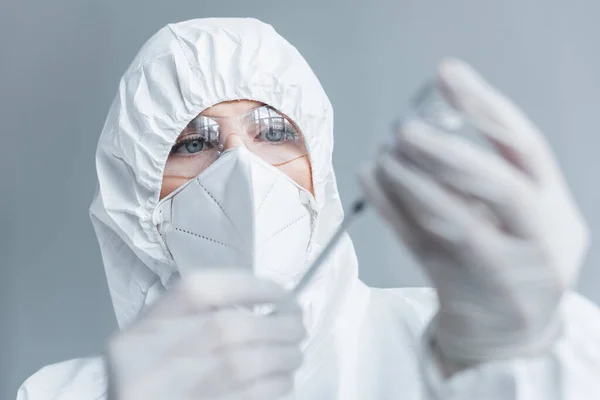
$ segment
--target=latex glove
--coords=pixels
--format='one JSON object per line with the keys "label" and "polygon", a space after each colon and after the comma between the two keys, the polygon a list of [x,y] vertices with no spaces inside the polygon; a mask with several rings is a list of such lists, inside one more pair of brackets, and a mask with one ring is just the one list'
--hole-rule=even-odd
{"label": "latex glove", "polygon": [[495,154],[462,137],[438,130],[422,122],[408,122],[401,126],[394,148],[381,151],[374,165],[363,175],[364,192],[413,253],[427,273],[438,292],[440,308],[432,326],[432,336],[442,355],[452,360],[469,363],[533,354],[546,349],[560,333],[559,303],[564,292],[574,284],[588,245],[588,229],[572,198],[544,137],[519,109],[488,84],[467,65],[457,60],[441,62],[438,72],[438,84],[451,104],[462,111],[499,152]]}
{"label": "latex glove", "polygon": [[186,278],[155,305],[147,315],[130,328],[112,338],[107,351],[110,399],[123,400],[182,399],[276,399],[292,389],[295,370],[301,365],[302,355],[299,344],[305,336],[301,310],[297,305],[287,307],[282,311],[268,317],[256,315],[242,308],[230,308],[234,305],[249,306],[256,304],[275,302],[283,296],[284,290],[270,281],[260,280],[245,271],[221,270],[204,270]]}

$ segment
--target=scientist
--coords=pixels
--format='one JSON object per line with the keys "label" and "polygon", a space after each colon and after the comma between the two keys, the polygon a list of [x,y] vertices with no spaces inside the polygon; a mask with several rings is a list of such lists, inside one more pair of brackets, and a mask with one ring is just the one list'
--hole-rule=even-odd
{"label": "scientist", "polygon": [[[270,26],[253,19],[216,19],[195,19],[165,26],[143,46],[121,81],[99,141],[96,159],[99,187],[90,209],[120,330],[110,340],[104,357],[79,359],[45,367],[28,379],[18,391],[18,400],[91,399],[149,400],[158,399],[284,399],[315,400],[435,399],[594,400],[600,399],[600,314],[596,306],[572,292],[587,249],[589,234],[545,139],[535,126],[511,103],[462,62],[450,59],[440,64],[437,83],[441,92],[497,148],[497,154],[486,152],[458,136],[446,134],[420,121],[404,123],[393,146],[382,151],[361,178],[366,195],[423,267],[436,289],[373,289],[360,282],[354,249],[347,234],[297,302],[268,317],[252,311],[253,306],[276,303],[295,282],[341,222],[343,215],[332,164],[333,111],[321,85],[301,55]],[[358,109],[356,124],[366,124]]]}

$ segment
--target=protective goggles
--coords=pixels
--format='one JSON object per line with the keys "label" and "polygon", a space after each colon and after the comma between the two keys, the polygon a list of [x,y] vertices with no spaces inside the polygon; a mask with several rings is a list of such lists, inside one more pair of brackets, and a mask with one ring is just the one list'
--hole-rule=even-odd
{"label": "protective goggles", "polygon": [[215,161],[226,148],[226,142],[229,136],[235,134],[243,143],[247,149],[271,165],[278,166],[307,155],[307,151],[303,137],[298,128],[283,115],[271,107],[264,105],[241,115],[222,117],[208,117],[200,115],[190,122],[182,133],[171,151],[171,156],[193,156],[199,173]]}

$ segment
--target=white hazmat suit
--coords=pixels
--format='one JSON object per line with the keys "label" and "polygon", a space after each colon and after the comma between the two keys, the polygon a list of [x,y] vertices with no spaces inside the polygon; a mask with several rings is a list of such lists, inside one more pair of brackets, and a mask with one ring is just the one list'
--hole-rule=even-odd
{"label": "white hazmat suit", "polygon": [[[171,148],[182,129],[204,109],[224,101],[242,99],[254,100],[270,105],[292,119],[304,134],[312,168],[316,216],[307,255],[308,260],[319,252],[344,217],[332,167],[333,117],[331,105],[318,80],[297,50],[277,34],[272,27],[253,19],[201,19],[167,25],[145,44],[123,77],[99,141],[96,161],[99,185],[90,213],[99,241],[109,287],[119,327],[126,328],[179,278],[179,271],[165,247],[154,216],[159,199],[163,170]],[[359,400],[390,399],[593,399],[600,398],[597,378],[600,374],[600,318],[596,307],[575,294],[566,295],[560,306],[560,317],[565,323],[559,337],[548,347],[526,356],[477,363],[445,380],[429,343],[431,329],[426,329],[437,309],[437,298],[433,289],[376,289],[365,286],[358,278],[358,266],[351,240],[345,235],[318,277],[304,293],[314,315],[330,315],[326,324],[311,324],[304,352],[304,363],[297,372],[294,391],[285,398],[304,400],[322,399]],[[107,379],[102,357],[73,360],[45,367],[28,379],[18,391],[18,400],[101,399],[107,397]]]}

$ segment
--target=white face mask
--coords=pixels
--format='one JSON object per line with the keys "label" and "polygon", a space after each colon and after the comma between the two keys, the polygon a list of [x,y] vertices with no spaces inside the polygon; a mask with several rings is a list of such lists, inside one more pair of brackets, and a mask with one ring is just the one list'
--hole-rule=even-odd
{"label": "white face mask", "polygon": [[313,196],[276,168],[242,147],[227,151],[201,174],[161,200],[154,213],[154,221],[182,276],[196,269],[211,267],[236,267],[252,269],[257,276],[273,280],[289,289],[297,282],[304,271],[315,218],[315,202]]}

